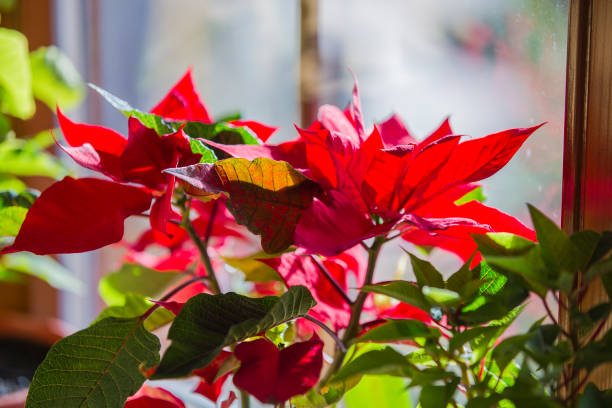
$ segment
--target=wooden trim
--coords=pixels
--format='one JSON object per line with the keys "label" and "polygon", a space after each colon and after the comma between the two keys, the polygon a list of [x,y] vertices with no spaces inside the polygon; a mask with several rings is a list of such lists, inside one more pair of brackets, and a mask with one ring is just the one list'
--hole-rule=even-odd
{"label": "wooden trim", "polygon": [[[565,231],[569,233],[585,229],[599,231],[612,229],[612,0],[572,0],[570,4],[568,46],[565,149],[564,156],[562,224]],[[600,281],[586,295],[581,308],[586,310],[595,305],[609,301]],[[597,369],[590,379],[603,389],[612,388],[612,364]],[[566,315],[560,314],[561,323],[568,327],[571,323]],[[609,320],[604,328],[603,333],[612,326]]]}
{"label": "wooden trim", "polygon": [[[8,13],[2,15],[2,25],[20,31],[27,37],[30,51],[34,50],[42,46],[53,44],[53,0],[40,0],[38,1],[20,1],[16,3],[15,9]],[[26,311],[32,315],[48,317],[54,317],[58,315],[58,292],[40,279],[32,277],[27,277],[27,284],[25,288],[20,288],[17,293],[23,293],[19,304],[8,303],[3,300],[1,305],[7,309]],[[36,100],[36,113],[32,118],[25,120],[11,119],[15,131],[18,137],[27,137],[54,127],[54,114],[46,105]],[[44,177],[29,177],[24,180],[29,186],[42,191],[52,183],[51,179]],[[0,293],[3,299],[6,291],[18,290],[15,284],[1,284]]]}
{"label": "wooden trim", "polygon": [[302,127],[306,128],[316,119],[319,102],[320,70],[320,59],[318,43],[318,11],[319,7],[318,0],[300,0],[300,68],[299,88],[300,104],[300,122]]}

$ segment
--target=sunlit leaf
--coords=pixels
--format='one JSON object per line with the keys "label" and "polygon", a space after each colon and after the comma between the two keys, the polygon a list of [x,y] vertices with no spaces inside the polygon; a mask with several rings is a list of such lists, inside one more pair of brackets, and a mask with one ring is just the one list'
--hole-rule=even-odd
{"label": "sunlit leaf", "polygon": [[168,271],[161,272],[136,264],[124,263],[118,271],[109,274],[100,280],[99,285],[99,293],[103,300],[109,305],[123,305],[125,301],[125,297],[127,293],[131,293],[140,295],[154,299],[160,296],[172,283],[177,282],[180,277],[179,273]]}
{"label": "sunlit leaf", "polygon": [[179,377],[189,374],[192,370],[203,367],[210,363],[224,347],[258,334],[278,325],[306,314],[316,303],[307,289],[302,286],[293,286],[280,298],[271,296],[255,299],[233,293],[217,295],[200,294],[190,299],[183,307],[170,328],[168,337],[172,342],[155,373],[153,378],[166,378]]}
{"label": "sunlit leaf", "polygon": [[385,374],[399,376],[409,376],[413,370],[412,366],[405,357],[389,346],[381,350],[375,350],[367,352],[355,358],[343,366],[333,377],[331,381],[342,381],[350,378],[368,374]]}
{"label": "sunlit leaf", "polygon": [[378,284],[367,285],[361,288],[362,291],[381,294],[394,298],[423,310],[428,311],[430,307],[429,303],[425,298],[420,289],[412,282],[402,281],[398,281],[378,283]]}
{"label": "sunlit leaf", "polygon": [[87,406],[109,408],[122,408],[127,397],[138,391],[145,379],[139,368],[150,368],[159,362],[160,341],[145,329],[138,318],[126,319],[110,317],[59,341],[51,349],[43,362],[38,368],[30,386],[26,407],[31,408],[67,408]]}
{"label": "sunlit leaf", "polygon": [[41,47],[30,54],[30,61],[32,73],[32,89],[34,97],[42,101],[53,110],[59,105],[61,109],[69,109],[79,103],[83,98],[85,89],[84,84],[77,70],[67,56],[58,48],[54,46]]}
{"label": "sunlit leaf", "polygon": [[262,246],[267,253],[275,253],[283,251],[292,244],[295,228],[301,215],[310,205],[318,186],[300,174],[287,163],[264,158],[258,158],[252,161],[234,158],[219,161],[214,164],[199,164],[165,171],[174,175],[201,190],[215,193],[224,192],[229,194],[228,207],[238,223],[246,226],[252,232],[261,236]]}
{"label": "sunlit leaf", "polygon": [[375,407],[380,408],[412,408],[410,396],[406,389],[406,384],[404,380],[400,378],[389,376],[382,376],[364,375],[356,387],[346,393],[344,400],[347,408]]}
{"label": "sunlit leaf", "polygon": [[1,263],[5,268],[38,277],[43,280],[56,289],[65,290],[78,294],[83,293],[85,286],[83,282],[74,276],[74,274],[56,261],[52,257],[35,255],[27,252],[21,252],[3,255]]}
{"label": "sunlit leaf", "polygon": [[35,109],[34,100],[32,96],[32,80],[30,66],[28,46],[28,42],[25,36],[17,31],[0,27],[0,112],[6,113],[21,119],[27,119],[34,113]]}
{"label": "sunlit leaf", "polygon": [[[125,295],[125,301],[123,305],[114,305],[106,307],[96,319],[93,324],[108,317],[129,318],[140,317],[150,309],[154,304],[146,299],[142,296],[129,293]],[[158,307],[151,315],[146,318],[143,323],[146,330],[152,331],[172,321],[175,316],[172,312],[163,307]]]}

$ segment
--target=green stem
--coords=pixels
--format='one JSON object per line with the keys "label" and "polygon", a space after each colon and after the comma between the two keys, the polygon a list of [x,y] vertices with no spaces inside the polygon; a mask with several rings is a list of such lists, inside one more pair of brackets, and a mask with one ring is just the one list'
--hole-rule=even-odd
{"label": "green stem", "polygon": [[240,389],[239,394],[240,392],[241,408],[250,408],[250,397],[248,393]]}
{"label": "green stem", "polygon": [[[356,299],[351,306],[351,316],[347,327],[342,338],[342,343],[348,345],[356,337],[359,332],[360,320],[364,305],[368,295],[368,292],[360,292]],[[366,247],[368,251],[368,262],[364,285],[370,285],[372,282],[376,264],[380,250],[385,241],[383,236],[376,237],[371,247]],[[320,383],[322,385],[326,384],[333,374],[338,371],[341,366],[347,352],[338,349],[334,355],[334,359],[329,368],[324,378]]]}
{"label": "green stem", "polygon": [[[181,206],[182,216],[181,224],[188,234],[190,238],[196,246],[200,254],[200,257],[205,268],[209,282],[210,290],[215,294],[221,293],[217,278],[214,271],[207,249],[209,236],[206,237],[205,241],[202,241],[198,235],[190,219],[189,199]],[[213,211],[209,220],[209,225],[208,230],[211,230],[214,219],[215,211]],[[216,211],[216,205],[212,208]]]}

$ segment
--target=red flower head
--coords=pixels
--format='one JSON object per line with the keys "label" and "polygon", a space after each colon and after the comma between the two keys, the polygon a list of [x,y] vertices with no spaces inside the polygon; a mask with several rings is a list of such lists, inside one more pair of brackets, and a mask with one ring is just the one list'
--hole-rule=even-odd
{"label": "red flower head", "polygon": [[323,361],[322,350],[324,345],[316,336],[309,341],[293,344],[280,350],[266,338],[239,344],[236,348],[234,354],[237,359],[241,361],[241,366],[234,375],[233,381],[236,386],[248,392],[264,403],[281,403],[296,395],[303,394],[315,385],[318,381]]}
{"label": "red flower head", "polygon": [[470,233],[492,231],[512,232],[533,239],[534,233],[514,218],[476,202],[459,205],[453,203],[477,186],[472,183],[493,175],[509,161],[529,135],[540,126],[522,129],[511,129],[481,138],[461,142],[461,136],[454,135],[447,120],[434,132],[420,143],[415,140],[396,116],[366,132],[362,117],[357,82],[355,84],[351,103],[345,111],[330,105],[321,106],[317,121],[307,130],[298,129],[299,135],[297,140],[273,146],[224,145],[208,142],[212,146],[223,150],[232,156],[253,159],[258,156],[287,161],[296,169],[322,186],[322,193],[314,197],[312,204],[301,216],[295,229],[294,242],[306,252],[334,256],[365,239],[397,230],[407,239],[417,244],[443,237],[444,247],[466,260],[475,248],[471,242]]}

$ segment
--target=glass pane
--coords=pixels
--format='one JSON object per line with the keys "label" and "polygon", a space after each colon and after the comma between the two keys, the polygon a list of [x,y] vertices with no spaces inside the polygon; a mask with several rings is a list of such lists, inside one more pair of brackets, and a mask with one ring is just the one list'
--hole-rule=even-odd
{"label": "glass pane", "polygon": [[344,2],[322,0],[321,5],[320,39],[324,76],[323,101],[343,106],[348,100],[352,79],[346,67],[351,67],[359,78],[364,113],[368,123],[381,121],[392,112],[399,113],[416,138],[423,138],[432,131],[449,115],[455,133],[478,137],[509,128],[532,126],[544,122],[549,122],[530,138],[508,166],[485,182],[488,204],[520,217],[525,223],[529,221],[525,203],[532,203],[555,219],[560,220],[567,20],[567,0],[546,1],[520,0],[510,2],[502,0],[414,1],[390,1],[373,3],[366,0],[352,1],[350,7]]}

